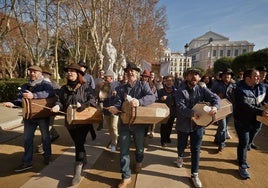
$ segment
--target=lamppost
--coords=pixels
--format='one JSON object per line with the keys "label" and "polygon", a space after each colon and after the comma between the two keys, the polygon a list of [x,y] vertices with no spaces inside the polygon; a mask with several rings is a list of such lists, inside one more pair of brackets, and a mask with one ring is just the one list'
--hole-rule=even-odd
{"label": "lamppost", "polygon": [[187,63],[188,62],[187,59],[187,54],[189,50],[189,45],[187,42],[184,47],[185,51],[185,64],[184,68],[186,69]]}

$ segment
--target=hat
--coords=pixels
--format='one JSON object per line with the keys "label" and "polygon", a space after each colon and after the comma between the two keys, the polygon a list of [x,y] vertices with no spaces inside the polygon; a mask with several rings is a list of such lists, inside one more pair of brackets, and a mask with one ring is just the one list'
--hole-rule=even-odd
{"label": "hat", "polygon": [[263,71],[267,72],[267,68],[264,66],[260,66],[256,68],[258,71]]}
{"label": "hat", "polygon": [[108,77],[114,77],[114,72],[110,70],[106,70],[108,71],[105,71],[104,76],[106,77],[110,76]]}
{"label": "hat", "polygon": [[42,71],[41,67],[37,66],[38,65],[34,65],[32,66],[31,66],[27,69],[29,70],[33,70],[37,71],[42,72]]}
{"label": "hat", "polygon": [[73,64],[67,65],[64,69],[64,71],[66,72],[69,70],[67,69],[71,69],[75,70],[83,75],[86,74],[81,70],[81,66],[75,63],[71,63]]}
{"label": "hat", "polygon": [[234,74],[232,70],[233,69],[227,68],[226,69],[222,71],[222,73],[218,76],[221,77],[224,75],[222,74],[230,74],[232,78],[234,75]]}
{"label": "hat", "polygon": [[48,68],[43,68],[42,71],[42,73],[49,74],[47,75],[52,75],[52,71]]}
{"label": "hat", "polygon": [[150,72],[150,71],[145,69],[143,73],[142,72],[142,76],[151,77]]}
{"label": "hat", "polygon": [[126,67],[125,69],[124,67],[124,72],[126,72],[130,69],[136,70],[136,71],[140,72],[140,68],[137,67],[137,65],[131,62],[129,62]]}
{"label": "hat", "polygon": [[199,69],[193,68],[189,68],[188,70],[187,68],[186,75],[188,75],[192,73],[196,73],[200,75],[201,75],[201,71]]}
{"label": "hat", "polygon": [[78,66],[79,64],[82,68],[83,67],[87,69],[88,67],[84,61],[82,60],[81,59],[78,63]]}

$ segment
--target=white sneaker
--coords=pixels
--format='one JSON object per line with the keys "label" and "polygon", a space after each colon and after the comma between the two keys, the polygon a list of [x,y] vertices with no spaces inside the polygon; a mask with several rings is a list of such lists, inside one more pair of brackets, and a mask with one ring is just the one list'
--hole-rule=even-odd
{"label": "white sneaker", "polygon": [[180,168],[182,168],[183,164],[183,157],[178,157],[176,161],[173,162]]}
{"label": "white sneaker", "polygon": [[198,188],[202,188],[202,184],[199,178],[198,173],[193,173],[195,174],[192,174],[191,178],[195,187]]}
{"label": "white sneaker", "polygon": [[111,152],[114,152],[112,153],[116,152],[116,146],[111,146]]}
{"label": "white sneaker", "polygon": [[232,137],[229,132],[228,130],[226,133],[226,139],[232,139]]}

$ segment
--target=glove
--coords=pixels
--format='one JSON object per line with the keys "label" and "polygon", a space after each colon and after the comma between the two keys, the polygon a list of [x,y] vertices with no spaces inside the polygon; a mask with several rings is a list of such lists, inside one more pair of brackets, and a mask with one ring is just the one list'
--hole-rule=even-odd
{"label": "glove", "polygon": [[85,111],[86,105],[82,104],[81,107],[77,108],[76,112],[77,111],[78,112],[82,112],[84,109]]}

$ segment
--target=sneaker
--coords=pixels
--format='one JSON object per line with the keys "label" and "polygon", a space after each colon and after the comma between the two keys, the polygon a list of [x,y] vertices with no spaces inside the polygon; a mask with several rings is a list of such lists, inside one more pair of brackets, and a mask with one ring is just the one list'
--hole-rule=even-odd
{"label": "sneaker", "polygon": [[198,173],[193,173],[195,174],[192,174],[191,178],[193,183],[196,188],[201,188],[202,186],[202,184],[199,178]]}
{"label": "sneaker", "polygon": [[251,143],[250,147],[253,149],[257,150],[258,148],[258,146],[253,143]]}
{"label": "sneaker", "polygon": [[229,132],[228,130],[226,133],[226,139],[232,139],[232,137]]}
{"label": "sneaker", "polygon": [[20,172],[25,171],[32,168],[32,164],[28,165],[24,164],[22,164],[13,171],[18,172]]}
{"label": "sneaker", "polygon": [[248,173],[247,168],[245,168],[239,167],[239,173],[242,178],[246,179],[250,178],[250,174]]}
{"label": "sneaker", "polygon": [[119,183],[118,188],[127,188],[128,185],[131,184],[131,178],[129,178],[121,180],[120,185]]}
{"label": "sneaker", "polygon": [[149,135],[149,138],[154,138],[154,133],[152,131]]}
{"label": "sneaker", "polygon": [[142,168],[142,163],[136,163],[135,170],[136,174],[137,173],[141,172]]}
{"label": "sneaker", "polygon": [[183,164],[183,157],[178,157],[176,161],[173,162],[180,168],[182,168]]}
{"label": "sneaker", "polygon": [[37,146],[36,149],[36,153],[43,154],[44,154],[44,152],[42,144],[41,144]]}
{"label": "sneaker", "polygon": [[111,150],[110,151],[114,153],[115,151],[116,153],[116,146],[111,146]]}
{"label": "sneaker", "polygon": [[162,148],[166,148],[167,146],[167,144],[165,142],[161,144]]}

